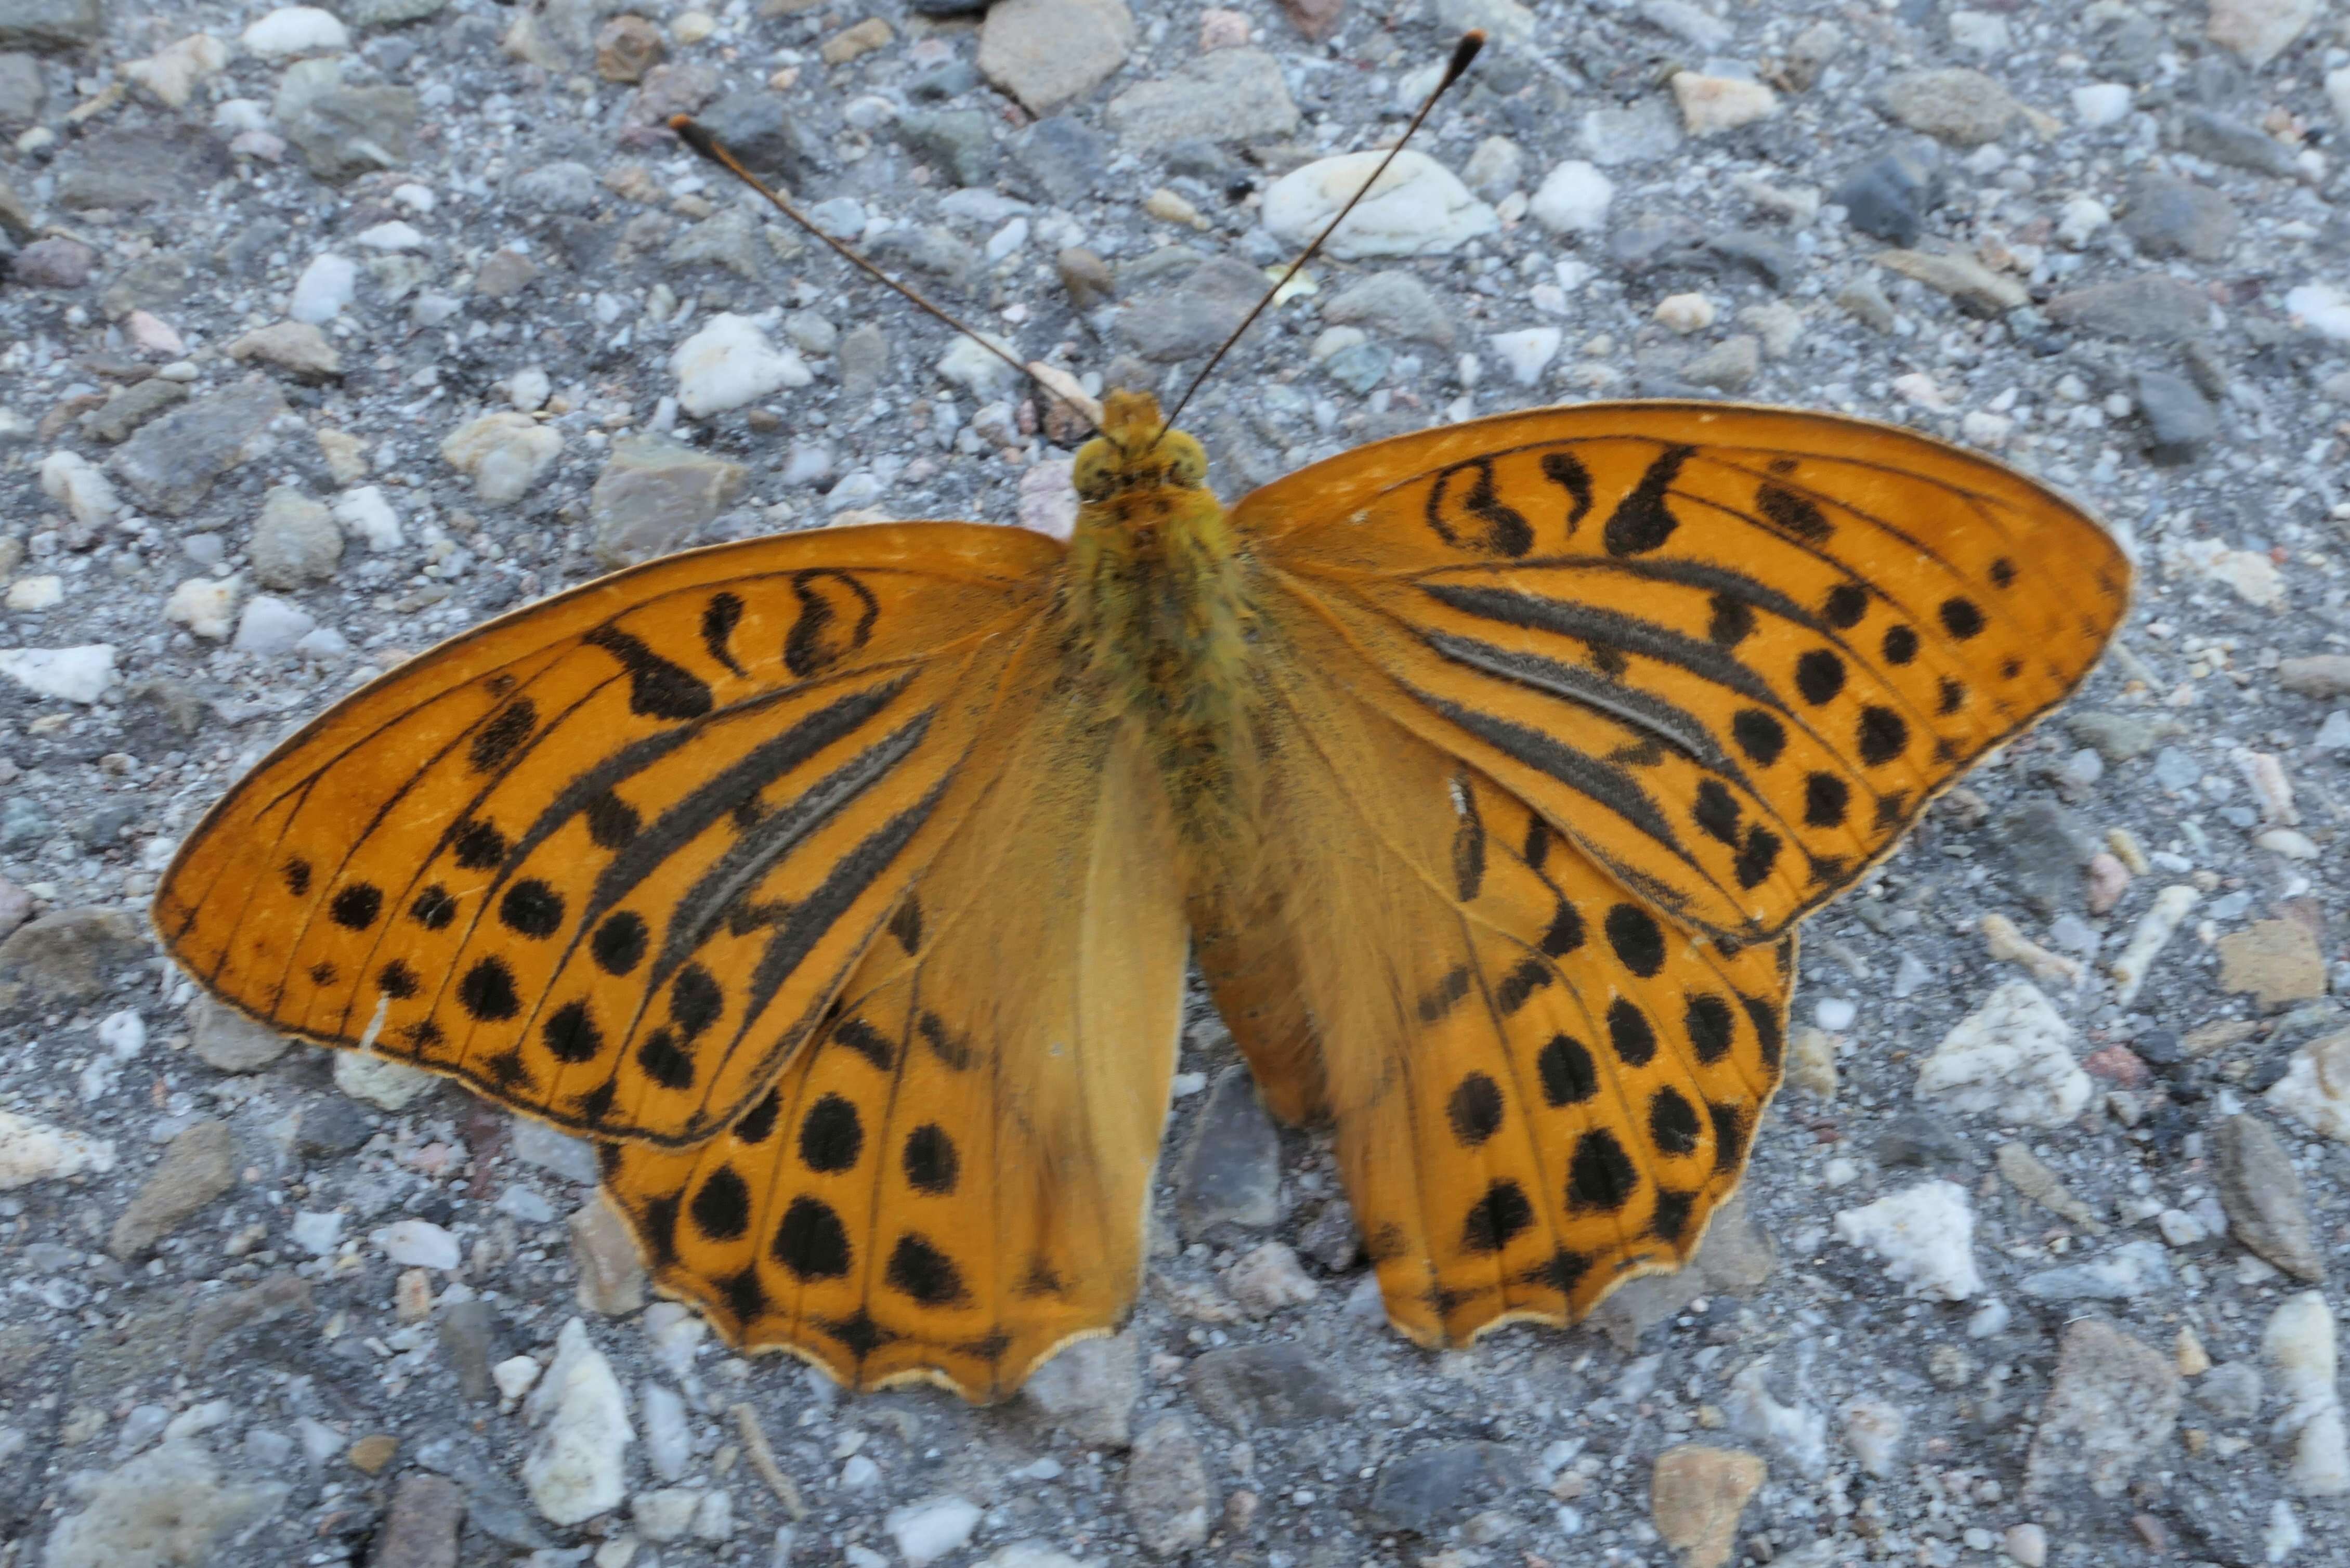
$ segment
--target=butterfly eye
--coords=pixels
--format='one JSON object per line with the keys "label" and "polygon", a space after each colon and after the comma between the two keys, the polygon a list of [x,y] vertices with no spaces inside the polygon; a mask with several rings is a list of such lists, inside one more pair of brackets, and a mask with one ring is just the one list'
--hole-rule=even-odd
{"label": "butterfly eye", "polygon": [[1072,486],[1081,500],[1094,503],[1107,499],[1116,489],[1115,466],[1103,442],[1093,441],[1081,448],[1073,463]]}
{"label": "butterfly eye", "polygon": [[1195,488],[1204,485],[1207,469],[1207,460],[1204,451],[1195,440],[1180,432],[1170,432],[1164,440],[1165,462],[1164,474],[1168,483],[1181,487]]}

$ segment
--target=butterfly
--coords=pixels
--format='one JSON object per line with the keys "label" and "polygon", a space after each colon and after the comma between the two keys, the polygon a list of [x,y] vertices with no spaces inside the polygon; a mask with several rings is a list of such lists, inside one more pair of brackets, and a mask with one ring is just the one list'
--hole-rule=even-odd
{"label": "butterfly", "polygon": [[153,909],[169,951],[213,995],[277,1030],[411,1062],[599,1144],[603,1176],[664,1290],[696,1304],[732,1343],[794,1351],[858,1389],[920,1377],[993,1401],[1070,1340],[1114,1331],[1135,1304],[1188,968],[1194,961],[1273,1115],[1334,1125],[1337,1162],[1392,1324],[1422,1345],[1457,1345],[1511,1320],[1571,1323],[1624,1281],[1684,1262],[1739,1179],[1780,1069],[1797,922],[1880,862],[1937,793],[2063,698],[2093,665],[2127,604],[2129,565],[2078,507],[1994,462],[1899,428],[1821,413],[1694,402],[1605,402],[1503,414],[1366,444],[1220,505],[1202,449],[1144,394],[1117,392],[1074,466],[1080,509],[1072,538],[959,522],[833,527],[692,549],[577,587],[456,637],[341,701],[251,771],[183,843]]}

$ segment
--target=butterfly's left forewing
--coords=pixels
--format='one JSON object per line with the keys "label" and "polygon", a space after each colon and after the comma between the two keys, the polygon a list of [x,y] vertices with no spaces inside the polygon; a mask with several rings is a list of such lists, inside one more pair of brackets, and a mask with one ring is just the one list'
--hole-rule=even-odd
{"label": "butterfly's left forewing", "polygon": [[328,1044],[374,1050],[463,1078],[492,1097],[575,1129],[690,1144],[723,1128],[764,1087],[984,779],[960,763],[1001,702],[1004,672],[1038,637],[1057,545],[1026,531],[959,524],[897,524],[764,538],[690,553],[604,578],[463,635],[346,700],[265,759],[191,834],[157,896],[155,921],[173,956],[215,996],[273,1026]]}

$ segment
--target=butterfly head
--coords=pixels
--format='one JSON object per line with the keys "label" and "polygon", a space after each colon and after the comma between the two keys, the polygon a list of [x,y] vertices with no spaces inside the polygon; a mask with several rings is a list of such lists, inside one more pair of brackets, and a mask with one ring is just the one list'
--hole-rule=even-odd
{"label": "butterfly head", "polygon": [[1156,399],[1148,392],[1112,391],[1104,400],[1100,436],[1086,443],[1075,456],[1073,483],[1081,500],[1102,502],[1125,492],[1170,488],[1194,490],[1204,488],[1207,468],[1205,450],[1190,435],[1166,428]]}

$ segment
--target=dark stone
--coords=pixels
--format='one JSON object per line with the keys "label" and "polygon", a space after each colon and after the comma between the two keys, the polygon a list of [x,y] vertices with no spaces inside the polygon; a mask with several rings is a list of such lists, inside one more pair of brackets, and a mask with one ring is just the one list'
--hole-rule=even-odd
{"label": "dark stone", "polygon": [[412,1471],[401,1478],[370,1558],[370,1568],[454,1568],[458,1562],[458,1533],[465,1511],[464,1492],[455,1482],[438,1475]]}
{"label": "dark stone", "polygon": [[38,52],[57,52],[78,49],[99,41],[105,32],[106,14],[103,0],[9,0],[0,6],[0,50],[27,49]]}
{"label": "dark stone", "polygon": [[935,102],[951,100],[978,89],[982,79],[974,64],[957,58],[921,73],[910,80],[907,88],[908,96],[916,101]]}
{"label": "dark stone", "polygon": [[910,230],[894,230],[879,236],[867,248],[869,255],[878,262],[885,258],[954,289],[967,288],[980,275],[985,260],[980,252],[941,225],[929,225]]}
{"label": "dark stone", "polygon": [[1335,1198],[1326,1203],[1298,1236],[1297,1251],[1335,1273],[1352,1268],[1361,1251],[1360,1240],[1350,1205],[1344,1198]]}
{"label": "dark stone", "polygon": [[287,408],[275,387],[265,379],[254,378],[202,399],[196,399],[146,424],[120,449],[113,465],[126,484],[148,509],[166,516],[182,516],[200,504],[219,478],[246,460],[250,452],[268,436],[268,426]]}
{"label": "dark stone", "polygon": [[1009,151],[1015,168],[1015,188],[1035,189],[1058,204],[1068,205],[1098,191],[1107,178],[1108,144],[1101,135],[1076,119],[1056,116],[1037,120],[1010,142]]}
{"label": "dark stone", "polygon": [[373,1135],[374,1118],[348,1096],[323,1096],[305,1105],[301,1109],[296,1140],[296,1151],[308,1158],[331,1158],[348,1154],[360,1147]]}
{"label": "dark stone", "polygon": [[991,135],[992,117],[978,109],[955,110],[909,110],[899,115],[894,133],[910,152],[946,174],[960,188],[992,183],[1000,160]]}
{"label": "dark stone", "polygon": [[111,802],[77,817],[71,826],[73,836],[87,848],[97,851],[112,846],[140,816],[140,807],[130,802]]}
{"label": "dark stone", "polygon": [[230,238],[215,253],[216,257],[230,272],[245,276],[257,275],[267,268],[270,255],[290,233],[286,223],[265,214],[241,218]]}
{"label": "dark stone", "polygon": [[1829,200],[1846,208],[1849,224],[1858,231],[1904,247],[1912,246],[1922,234],[1926,215],[1940,203],[1943,192],[1939,172],[1903,152],[1886,152],[1854,170],[1830,194]]}
{"label": "dark stone", "polygon": [[189,1367],[199,1366],[214,1351],[245,1331],[271,1324],[314,1306],[310,1282],[290,1272],[269,1276],[241,1291],[202,1297],[177,1329],[177,1341]]}
{"label": "dark stone", "polygon": [[2186,1060],[2180,1037],[2175,1031],[2165,1028],[2157,1028],[2141,1034],[2131,1043],[2132,1049],[2140,1058],[2158,1069],[2168,1069],[2180,1064]]}
{"label": "dark stone", "polygon": [[1471,1441],[1428,1448],[1385,1465],[1374,1488],[1368,1511],[1376,1528],[1432,1534],[1497,1502],[1523,1482],[1516,1457],[1502,1443]]}
{"label": "dark stone", "polygon": [[2208,333],[2210,299],[2193,286],[2158,271],[2137,276],[2093,285],[2055,296],[2046,303],[2046,313],[2053,321],[2102,337],[2132,341],[2182,342]]}
{"label": "dark stone", "polygon": [[976,14],[985,11],[993,0],[908,0],[907,9],[914,14],[932,17],[947,17]]}
{"label": "dark stone", "polygon": [[1178,1210],[1180,1231],[1186,1240],[1197,1240],[1223,1223],[1260,1231],[1277,1221],[1280,1176],[1280,1146],[1277,1132],[1257,1098],[1253,1083],[1245,1066],[1226,1067],[1212,1085],[1183,1160],[1179,1179]]}
{"label": "dark stone", "polygon": [[789,111],[787,102],[781,95],[760,88],[732,92],[709,104],[696,116],[700,122],[754,172],[796,185],[822,166],[824,160],[821,145]]}
{"label": "dark stone", "polygon": [[1354,1407],[1330,1368],[1295,1343],[1278,1343],[1211,1349],[1193,1359],[1186,1372],[1192,1397],[1207,1413],[1232,1430],[1245,1435],[1261,1427],[1284,1428],[1347,1415]]}
{"label": "dark stone", "polygon": [[1945,1121],[1919,1114],[1906,1114],[1893,1118],[1875,1142],[1874,1154],[1882,1166],[1929,1168],[1970,1168],[1975,1155]]}
{"label": "dark stone", "polygon": [[59,909],[23,925],[0,942],[0,1010],[25,994],[44,1004],[76,1003],[94,1002],[109,990],[112,971],[146,957],[147,943],[139,921],[123,910],[99,905]]}
{"label": "dark stone", "polygon": [[159,131],[116,130],[95,134],[74,145],[73,158],[57,181],[57,201],[68,210],[132,210],[198,195],[232,171],[224,146],[203,134],[165,135]]}
{"label": "dark stone", "polygon": [[1144,359],[1160,363],[1180,361],[1211,352],[1235,330],[1265,291],[1265,279],[1258,270],[1232,257],[1214,257],[1198,263],[1177,285],[1133,302],[1119,318],[1119,328]]}
{"label": "dark stone", "polygon": [[2178,467],[2199,460],[2220,433],[2217,411],[2189,379],[2168,371],[2139,371],[2135,383],[2136,400],[2147,430],[2147,451],[2154,463]]}
{"label": "dark stone", "polygon": [[2220,259],[2227,253],[2239,229],[2236,207],[2220,192],[2188,181],[2157,173],[2143,173],[2130,184],[2128,209],[2119,226],[2146,255],[2158,257],[2182,254],[2204,262]]}
{"label": "dark stone", "polygon": [[2008,877],[2029,909],[2044,919],[2077,905],[2083,894],[2082,874],[2095,851],[2095,841],[2072,813],[2051,802],[2032,802],[2008,814],[1997,826]]}
{"label": "dark stone", "polygon": [[476,1530],[505,1545],[525,1551],[552,1549],[553,1545],[519,1493],[499,1469],[484,1457],[472,1438],[449,1430],[423,1438],[411,1451],[415,1464],[456,1482],[464,1490],[467,1521]]}
{"label": "dark stone", "polygon": [[1723,264],[1725,269],[1742,269],[1761,279],[1774,291],[1783,292],[1801,278],[1805,265],[1801,254],[1789,244],[1771,235],[1756,231],[1735,231],[1708,235],[1705,247]]}
{"label": "dark stone", "polygon": [[487,1303],[477,1298],[443,1308],[437,1330],[442,1356],[454,1373],[463,1397],[476,1403],[487,1402],[497,1396],[490,1367],[504,1357],[502,1326]]}
{"label": "dark stone", "polygon": [[2221,164],[2272,177],[2294,178],[2300,170],[2293,151],[2258,128],[2208,109],[2191,109],[2181,112],[2176,127],[2177,142],[2181,151]]}

